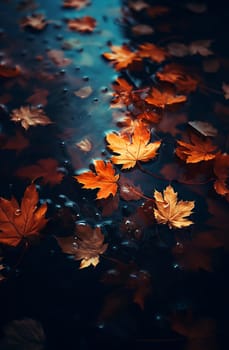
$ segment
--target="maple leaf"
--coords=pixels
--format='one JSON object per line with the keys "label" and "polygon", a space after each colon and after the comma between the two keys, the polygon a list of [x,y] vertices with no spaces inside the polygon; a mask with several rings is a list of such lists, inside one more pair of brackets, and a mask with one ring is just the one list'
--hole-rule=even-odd
{"label": "maple leaf", "polygon": [[140,125],[135,128],[131,137],[125,134],[121,134],[111,133],[106,136],[106,140],[108,143],[108,148],[119,155],[112,156],[112,162],[115,164],[122,164],[122,169],[127,169],[131,168],[135,166],[137,161],[141,161],[146,162],[154,158],[159,147],[160,147],[161,141],[150,143],[150,131],[146,127],[142,127],[142,125]]}
{"label": "maple leaf", "polygon": [[217,179],[214,184],[215,191],[219,194],[225,196],[229,196],[229,187],[227,183],[229,176],[229,154],[218,154],[215,158],[214,163],[214,167],[213,169]]}
{"label": "maple leaf", "polygon": [[156,76],[159,80],[174,84],[179,92],[182,92],[187,93],[195,91],[198,85],[199,81],[196,77],[189,73],[187,73],[186,69],[182,66],[178,64],[174,63],[173,63],[165,65],[162,70],[158,71],[156,74]]}
{"label": "maple leaf", "polygon": [[99,188],[99,191],[97,193],[97,199],[107,198],[111,195],[115,195],[118,187],[117,182],[119,178],[119,174],[115,175],[115,170],[110,162],[105,162],[102,160],[95,160],[94,163],[95,172],[91,171],[87,171],[74,177],[77,181],[83,184],[83,188],[88,189],[95,189]]}
{"label": "maple leaf", "polygon": [[175,150],[176,155],[187,163],[197,163],[203,161],[207,161],[215,158],[216,154],[217,146],[213,145],[211,140],[206,138],[201,138],[201,137],[194,134],[191,134],[190,139],[191,143],[187,143],[183,141],[177,141],[178,145],[178,146]]}
{"label": "maple leaf", "polygon": [[160,63],[164,61],[168,55],[168,54],[165,49],[159,47],[153,44],[149,43],[144,43],[140,45],[137,54],[142,58],[149,58],[153,61]]}
{"label": "maple leaf", "polygon": [[13,110],[11,114],[11,120],[15,122],[20,122],[23,128],[27,129],[31,126],[52,124],[52,121],[45,115],[44,111],[40,108],[33,107],[27,106],[23,106],[25,107],[21,107],[18,109]]}
{"label": "maple leaf", "polygon": [[17,170],[16,175],[23,178],[27,178],[33,181],[38,178],[42,177],[42,183],[45,184],[49,183],[51,185],[56,185],[60,183],[63,180],[64,174],[58,170],[58,163],[55,159],[49,158],[45,159],[40,159],[35,165],[31,165],[20,168]]}
{"label": "maple leaf", "polygon": [[21,19],[20,24],[20,25],[22,28],[29,27],[36,30],[42,30],[46,27],[47,23],[45,16],[42,14],[40,14],[36,13],[38,14],[29,15]]}
{"label": "maple leaf", "polygon": [[10,200],[0,198],[0,243],[6,244],[12,246],[17,246],[23,238],[28,238],[34,235],[38,235],[42,228],[46,225],[47,221],[45,216],[47,209],[47,203],[42,204],[38,209],[37,207],[38,199],[38,195],[35,184],[31,184],[26,188],[20,207],[17,201],[14,197]]}
{"label": "maple leaf", "polygon": [[189,46],[189,50],[192,55],[200,54],[202,56],[208,56],[214,54],[209,48],[212,42],[212,40],[199,40],[192,42]]}
{"label": "maple leaf", "polygon": [[116,70],[121,70],[128,67],[131,63],[136,60],[140,61],[141,60],[140,57],[137,56],[135,52],[133,52],[129,49],[127,45],[122,45],[124,46],[111,46],[112,53],[103,53],[103,57],[104,57],[108,60],[114,61],[114,66]]}
{"label": "maple leaf", "polygon": [[75,260],[82,260],[80,265],[80,269],[82,269],[92,265],[95,267],[99,262],[99,255],[104,253],[106,251],[108,244],[104,244],[104,236],[101,231],[101,227],[97,226],[93,228],[86,224],[82,223],[76,225],[76,232],[74,236],[68,237],[56,237],[57,240],[64,253],[74,255]]}
{"label": "maple leaf", "polygon": [[150,95],[148,95],[145,99],[146,102],[153,105],[161,108],[165,108],[167,104],[168,105],[171,105],[177,103],[185,102],[187,99],[188,98],[184,95],[176,95],[176,94],[169,91],[162,92],[155,88],[152,88]]}
{"label": "maple leaf", "polygon": [[194,201],[177,201],[177,192],[174,191],[173,187],[169,184],[163,192],[163,194],[155,190],[154,195],[155,202],[156,208],[154,208],[154,214],[156,219],[159,224],[168,224],[169,228],[180,228],[189,226],[194,223],[186,218],[186,217],[192,214],[192,210],[194,207]]}
{"label": "maple leaf", "polygon": [[116,80],[112,86],[114,91],[113,96],[112,103],[111,107],[120,107],[127,106],[132,103],[133,99],[134,101],[135,96],[133,93],[133,91],[134,87],[130,84],[123,78],[120,77],[116,79]]}
{"label": "maple leaf", "polygon": [[96,26],[96,21],[93,17],[89,16],[84,16],[84,17],[72,19],[68,20],[68,28],[74,31],[85,32],[83,33],[89,32],[87,33],[93,32]]}
{"label": "maple leaf", "polygon": [[83,8],[89,5],[90,5],[91,2],[88,0],[64,0],[63,5],[61,5],[65,8],[73,8],[78,9],[78,10]]}
{"label": "maple leaf", "polygon": [[21,74],[21,69],[19,65],[13,66],[10,65],[3,62],[1,62],[0,65],[0,77],[7,78],[12,78],[16,77]]}

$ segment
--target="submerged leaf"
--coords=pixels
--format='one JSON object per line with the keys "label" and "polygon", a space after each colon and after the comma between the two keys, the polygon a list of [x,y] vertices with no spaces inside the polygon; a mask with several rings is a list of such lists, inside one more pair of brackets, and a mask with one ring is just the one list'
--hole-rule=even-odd
{"label": "submerged leaf", "polygon": [[27,130],[31,126],[43,125],[43,126],[47,125],[52,124],[52,121],[45,115],[44,111],[40,108],[33,107],[27,106],[23,106],[25,107],[21,107],[18,109],[14,109],[11,114],[11,120],[15,122],[20,122],[23,128]]}

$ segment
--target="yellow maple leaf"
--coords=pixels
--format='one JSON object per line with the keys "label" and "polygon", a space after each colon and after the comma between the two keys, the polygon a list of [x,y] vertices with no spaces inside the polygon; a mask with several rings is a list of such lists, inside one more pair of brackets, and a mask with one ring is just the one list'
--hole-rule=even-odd
{"label": "yellow maple leaf", "polygon": [[194,223],[186,218],[186,217],[192,214],[192,210],[194,207],[194,201],[177,201],[177,192],[175,192],[173,188],[170,184],[162,193],[155,190],[154,195],[155,202],[156,206],[154,209],[154,214],[156,219],[159,224],[168,224],[169,228],[180,228],[189,226]]}
{"label": "yellow maple leaf", "polygon": [[106,136],[106,139],[108,143],[108,148],[118,155],[112,157],[112,162],[115,164],[122,164],[122,169],[127,169],[131,168],[135,166],[137,161],[141,161],[146,162],[154,158],[159,147],[160,147],[161,141],[150,143],[150,131],[145,127],[141,125],[136,126],[131,137],[130,135],[122,134],[111,133]]}
{"label": "yellow maple leaf", "polygon": [[110,162],[105,162],[102,160],[95,160],[94,163],[95,172],[91,171],[87,171],[74,177],[77,181],[83,184],[83,188],[88,189],[95,189],[99,188],[99,192],[98,190],[96,199],[108,198],[110,194],[114,196],[116,194],[118,186],[117,182],[119,178],[119,175],[115,175],[115,170]]}

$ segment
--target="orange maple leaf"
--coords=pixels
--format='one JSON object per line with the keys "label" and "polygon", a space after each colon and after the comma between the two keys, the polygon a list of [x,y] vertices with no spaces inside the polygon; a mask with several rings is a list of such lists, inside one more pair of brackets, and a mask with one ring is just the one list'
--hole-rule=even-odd
{"label": "orange maple leaf", "polygon": [[214,172],[217,178],[217,179],[214,184],[215,191],[219,194],[225,196],[229,196],[229,187],[227,183],[229,176],[229,154],[219,154],[215,157],[214,164]]}
{"label": "orange maple leaf", "polygon": [[29,15],[21,19],[20,24],[21,27],[23,28],[28,27],[34,29],[39,30],[39,31],[44,29],[48,23],[46,20],[45,16],[42,14],[37,14],[39,13],[35,14]]}
{"label": "orange maple leaf", "polygon": [[173,188],[170,184],[162,193],[155,190],[154,195],[155,202],[156,208],[154,208],[154,212],[155,218],[159,224],[168,224],[169,228],[180,228],[189,226],[194,223],[186,218],[191,214],[194,207],[194,201],[182,201],[177,202],[177,192],[175,192]]}
{"label": "orange maple leaf", "polygon": [[60,237],[56,238],[60,246],[65,253],[69,254],[74,255],[75,260],[82,260],[80,265],[80,269],[82,269],[92,265],[95,267],[99,262],[99,255],[104,253],[106,251],[108,244],[104,244],[104,236],[101,231],[101,227],[97,226],[93,228],[86,224],[76,224],[76,235],[69,237]]}
{"label": "orange maple leaf", "polygon": [[217,146],[213,145],[211,140],[207,138],[202,139],[204,138],[198,136],[194,134],[191,134],[190,139],[191,143],[187,143],[183,141],[177,141],[178,145],[178,146],[175,150],[176,155],[187,163],[197,163],[203,161],[207,161],[215,158],[216,156]]}
{"label": "orange maple leaf", "polygon": [[112,53],[103,53],[103,57],[104,57],[108,60],[114,61],[114,66],[116,70],[121,70],[128,67],[134,61],[138,60],[138,61],[142,60],[137,56],[135,52],[133,52],[129,49],[127,45],[122,45],[124,46],[111,46]]}
{"label": "orange maple leaf", "polygon": [[144,43],[140,45],[137,54],[142,58],[150,58],[151,60],[156,62],[159,63],[163,62],[169,55],[166,51],[166,50],[155,45],[150,43]]}
{"label": "orange maple leaf", "polygon": [[121,134],[111,133],[106,136],[106,141],[109,143],[108,148],[119,155],[112,156],[112,162],[115,164],[122,164],[122,169],[127,169],[131,168],[135,166],[137,161],[141,161],[146,162],[154,158],[159,147],[160,147],[161,141],[150,143],[150,132],[145,126],[144,128],[141,124],[134,129],[132,137],[125,134]]}
{"label": "orange maple leaf", "polygon": [[27,130],[30,126],[42,125],[44,126],[50,124],[52,124],[52,121],[45,115],[44,111],[40,108],[33,107],[27,106],[23,106],[25,107],[21,107],[18,109],[13,110],[11,114],[11,120],[15,122],[20,122],[23,128]]}
{"label": "orange maple leaf", "polygon": [[151,104],[160,108],[165,108],[167,104],[168,105],[171,105],[177,103],[185,102],[187,99],[188,98],[184,95],[177,95],[174,93],[170,91],[166,91],[162,92],[155,88],[152,88],[151,92],[150,93],[145,99],[145,101],[149,104]]}
{"label": "orange maple leaf", "polygon": [[42,177],[42,183],[45,184],[49,183],[51,185],[56,185],[60,183],[63,179],[64,175],[59,169],[58,171],[58,163],[55,159],[49,158],[45,159],[41,159],[34,165],[29,165],[18,169],[16,173],[16,175],[23,178],[27,178],[33,181],[38,178]]}
{"label": "orange maple leaf", "polygon": [[134,99],[134,95],[132,92],[134,88],[131,84],[129,84],[124,78],[118,77],[112,86],[114,91],[113,96],[111,107],[115,107],[117,108],[129,105],[133,100]]}
{"label": "orange maple leaf", "polygon": [[173,63],[166,65],[162,70],[157,72],[156,76],[159,80],[174,84],[179,92],[188,93],[195,91],[197,88],[199,81],[195,76],[193,76],[186,71],[185,67],[182,66],[174,63]]}
{"label": "orange maple leaf", "polygon": [[78,10],[83,8],[89,5],[90,3],[90,1],[88,0],[64,0],[63,5],[64,8],[73,8],[78,9]]}
{"label": "orange maple leaf", "polygon": [[118,174],[115,175],[115,170],[110,162],[105,162],[102,160],[95,160],[94,163],[95,172],[91,171],[86,171],[81,174],[73,177],[82,184],[83,184],[83,188],[88,189],[95,189],[99,188],[99,191],[97,193],[97,199],[107,198],[111,195],[115,195],[117,191],[118,187],[117,182],[119,178]]}
{"label": "orange maple leaf", "polygon": [[17,246],[23,238],[30,238],[30,236],[38,235],[42,228],[46,225],[47,221],[45,216],[47,209],[47,203],[42,204],[39,208],[37,208],[38,200],[39,200],[37,191],[35,185],[31,184],[26,188],[20,207],[17,201],[14,197],[10,200],[5,199],[0,197],[0,243],[6,244],[12,246]]}
{"label": "orange maple leaf", "polygon": [[74,31],[85,32],[83,33],[89,32],[87,33],[93,32],[96,26],[96,21],[93,17],[89,16],[85,16],[80,18],[70,19],[68,22],[68,28]]}

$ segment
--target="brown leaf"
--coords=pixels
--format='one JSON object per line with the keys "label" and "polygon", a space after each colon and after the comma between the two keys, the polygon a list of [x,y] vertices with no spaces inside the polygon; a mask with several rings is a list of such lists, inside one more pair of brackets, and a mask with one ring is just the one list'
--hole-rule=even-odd
{"label": "brown leaf", "polygon": [[47,98],[49,94],[49,91],[47,89],[43,89],[35,88],[34,91],[33,95],[27,98],[26,102],[27,102],[31,105],[39,105],[46,106],[48,102]]}
{"label": "brown leaf", "polygon": [[79,10],[91,4],[90,0],[64,0],[63,5],[61,5],[65,8],[71,8]]}
{"label": "brown leaf", "polygon": [[210,123],[201,121],[189,121],[188,124],[197,131],[204,136],[209,136],[213,137],[217,135],[218,132]]}
{"label": "brown leaf", "polygon": [[136,0],[138,1],[129,1],[128,6],[132,9],[137,12],[142,11],[142,10],[147,8],[150,6],[147,3],[141,0]]}
{"label": "brown leaf", "polygon": [[224,83],[222,84],[222,88],[223,90],[225,99],[229,99],[229,84]]}
{"label": "brown leaf", "polygon": [[44,29],[47,26],[48,22],[47,22],[45,17],[43,14],[39,14],[38,13],[30,15],[29,15],[21,19],[20,23],[20,27],[23,28],[24,28],[28,27],[39,31]]}
{"label": "brown leaf", "polygon": [[77,31],[85,33],[89,33],[93,32],[96,26],[96,21],[93,17],[89,16],[84,16],[86,17],[77,18],[68,20],[68,26],[70,30]]}
{"label": "brown leaf", "polygon": [[214,164],[214,172],[217,178],[217,179],[214,184],[215,191],[219,194],[228,197],[228,201],[229,199],[229,188],[228,184],[229,172],[229,154],[223,153],[225,154],[220,153],[215,157]]}
{"label": "brown leaf", "polygon": [[107,198],[103,199],[100,200],[98,204],[99,207],[102,208],[102,216],[106,217],[109,216],[110,216],[118,209],[119,205],[119,196],[117,193],[116,195],[111,197],[111,196]]}
{"label": "brown leaf", "polygon": [[37,205],[39,200],[38,195],[35,184],[30,184],[26,189],[23,197],[20,206],[15,198],[8,200],[0,197],[0,243],[13,246],[17,246],[23,238],[27,239],[34,235],[39,235],[39,233],[47,223],[45,216],[47,209],[47,203],[42,204],[38,209]]}
{"label": "brown leaf", "polygon": [[64,174],[59,170],[58,169],[58,163],[55,159],[49,158],[45,159],[40,159],[35,165],[31,165],[23,167],[22,167],[17,170],[15,175],[23,178],[27,178],[33,181],[41,177],[42,178],[42,182],[44,185],[49,184],[53,186],[58,184],[63,180]]}
{"label": "brown leaf", "polygon": [[3,149],[12,150],[14,150],[18,152],[16,153],[20,152],[29,146],[29,140],[26,138],[24,136],[20,131],[16,131],[16,134],[13,136],[7,139],[7,140],[1,148]]}
{"label": "brown leaf", "polygon": [[45,126],[53,123],[52,122],[45,114],[44,111],[40,108],[33,107],[27,106],[23,106],[25,107],[21,107],[18,109],[14,109],[11,114],[11,120],[15,122],[20,122],[23,128],[27,130],[31,126],[35,126],[40,125]]}
{"label": "brown leaf", "polygon": [[83,139],[77,143],[75,144],[78,148],[84,152],[90,152],[92,148],[92,144],[90,140],[86,138]]}
{"label": "brown leaf", "polygon": [[169,91],[166,91],[162,92],[155,88],[152,88],[151,92],[150,93],[145,99],[146,102],[160,108],[164,108],[168,105],[172,105],[172,104],[185,102],[187,99],[187,97],[183,95],[176,95],[176,94]]}
{"label": "brown leaf", "polygon": [[13,66],[9,64],[2,62],[0,64],[0,77],[7,78],[13,78],[19,76],[21,73],[21,69],[19,65]]}
{"label": "brown leaf", "polygon": [[182,142],[184,141],[177,141],[178,145],[178,146],[175,150],[176,155],[187,163],[197,163],[203,161],[207,161],[215,158],[217,153],[217,146],[213,145],[211,140],[207,138],[203,138],[194,134],[191,134],[190,139],[191,143]]}
{"label": "brown leaf", "polygon": [[88,225],[83,223],[76,225],[76,235],[69,237],[56,237],[57,241],[64,253],[74,255],[75,260],[81,260],[80,269],[93,265],[95,267],[99,262],[99,255],[104,253],[106,250],[108,245],[104,243],[104,237],[99,226],[92,228]]}
{"label": "brown leaf", "polygon": [[193,41],[189,46],[189,50],[192,55],[194,55],[198,54],[202,56],[207,56],[215,54],[209,49],[209,48],[212,42],[212,40],[196,40],[198,41]]}
{"label": "brown leaf", "polygon": [[165,49],[159,47],[153,44],[149,43],[144,43],[139,46],[137,54],[142,58],[148,58],[155,62],[160,63],[164,61],[167,58],[168,54]]}
{"label": "brown leaf", "polygon": [[165,6],[157,5],[153,5],[155,6],[151,6],[147,9],[147,13],[150,17],[154,18],[160,16],[161,16],[168,13],[170,11],[169,7]]}
{"label": "brown leaf", "polygon": [[71,65],[72,60],[64,57],[64,52],[62,50],[52,49],[54,50],[49,50],[47,54],[49,58],[53,61],[53,63],[59,67],[64,67],[69,65],[70,63]]}
{"label": "brown leaf", "polygon": [[142,35],[149,35],[153,33],[154,33],[154,29],[151,26],[143,24],[139,24],[134,26],[131,28],[132,33],[135,35],[141,36]]}
{"label": "brown leaf", "polygon": [[192,210],[194,207],[194,201],[177,201],[177,192],[174,191],[173,187],[169,184],[163,192],[163,195],[155,189],[154,196],[156,207],[154,210],[154,214],[156,219],[159,224],[168,224],[169,228],[180,228],[189,226],[194,223],[186,218],[186,217],[192,214]]}

